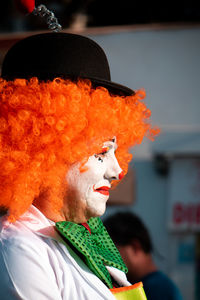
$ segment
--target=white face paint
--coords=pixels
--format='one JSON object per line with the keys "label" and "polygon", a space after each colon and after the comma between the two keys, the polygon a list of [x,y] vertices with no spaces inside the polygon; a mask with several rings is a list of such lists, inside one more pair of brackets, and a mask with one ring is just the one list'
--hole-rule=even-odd
{"label": "white face paint", "polygon": [[69,190],[73,191],[74,195],[83,208],[82,212],[86,220],[91,217],[101,216],[105,211],[107,201],[109,197],[109,190],[111,187],[111,181],[120,179],[123,177],[121,169],[115,156],[115,152],[117,148],[116,139],[115,137],[113,140],[104,143],[102,153],[94,155],[90,157],[85,165],[87,167],[87,171],[81,173],[79,169],[80,167],[80,163],[75,163],[70,169],[67,175],[67,179]]}

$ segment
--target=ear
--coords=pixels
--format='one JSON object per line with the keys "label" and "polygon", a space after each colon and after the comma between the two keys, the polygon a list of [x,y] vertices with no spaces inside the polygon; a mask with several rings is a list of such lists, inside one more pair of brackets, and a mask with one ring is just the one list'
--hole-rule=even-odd
{"label": "ear", "polygon": [[141,252],[142,251],[142,247],[140,241],[136,239],[133,239],[131,242],[131,246],[133,249],[135,253]]}

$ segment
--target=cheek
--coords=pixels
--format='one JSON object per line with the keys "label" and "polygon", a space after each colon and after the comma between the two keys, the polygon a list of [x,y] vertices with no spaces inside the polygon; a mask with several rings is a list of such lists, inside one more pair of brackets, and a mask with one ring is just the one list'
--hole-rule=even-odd
{"label": "cheek", "polygon": [[87,197],[88,190],[89,190],[92,185],[93,187],[94,179],[94,175],[89,168],[86,172],[80,172],[79,167],[80,166],[76,166],[76,167],[70,169],[66,177],[66,178],[68,185],[68,192],[73,194],[80,199]]}
{"label": "cheek", "polygon": [[76,171],[69,172],[67,176],[68,188],[69,191],[73,191],[78,195],[84,194],[88,187],[90,178],[85,173],[87,172],[81,173],[77,170]]}
{"label": "cheek", "polygon": [[86,166],[88,169],[86,172],[88,177],[99,179],[102,179],[106,171],[107,161],[105,158],[102,162],[97,159],[99,158],[91,157],[90,158],[86,164]]}
{"label": "cheek", "polygon": [[129,251],[127,251],[127,247],[125,246],[119,246],[117,247],[120,253],[123,260],[128,268],[128,270],[131,266],[130,260]]}
{"label": "cheek", "polygon": [[80,164],[74,165],[69,171],[66,177],[66,179],[68,183],[68,188],[71,189],[78,190],[82,193],[87,190],[91,186],[104,178],[104,176],[106,169],[106,164],[107,164],[106,160],[102,162],[98,161],[98,159],[94,157],[90,157],[88,161],[84,166],[88,169],[84,172],[80,172]]}

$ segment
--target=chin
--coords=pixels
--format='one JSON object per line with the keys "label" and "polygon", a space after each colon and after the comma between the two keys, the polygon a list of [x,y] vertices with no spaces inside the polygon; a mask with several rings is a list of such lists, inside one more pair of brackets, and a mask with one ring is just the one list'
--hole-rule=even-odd
{"label": "chin", "polygon": [[95,206],[97,207],[89,207],[88,212],[91,218],[92,217],[98,217],[102,216],[105,212],[106,208],[106,203],[102,204],[97,206],[99,207]]}

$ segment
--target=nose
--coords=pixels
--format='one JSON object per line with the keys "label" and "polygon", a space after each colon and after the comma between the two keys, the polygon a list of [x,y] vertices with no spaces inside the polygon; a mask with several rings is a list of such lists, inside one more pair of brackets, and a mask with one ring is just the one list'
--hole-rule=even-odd
{"label": "nose", "polygon": [[109,161],[107,165],[107,169],[106,170],[105,175],[104,177],[110,181],[115,180],[121,180],[124,176],[122,169],[121,169],[117,160],[114,154],[113,157],[109,159]]}

